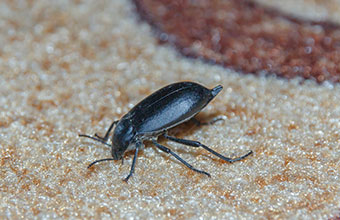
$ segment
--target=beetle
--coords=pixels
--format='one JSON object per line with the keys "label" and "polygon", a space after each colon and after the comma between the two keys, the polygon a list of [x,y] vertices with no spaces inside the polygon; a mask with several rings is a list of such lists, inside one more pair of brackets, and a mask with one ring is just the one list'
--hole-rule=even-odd
{"label": "beetle", "polygon": [[[210,176],[210,174],[204,171],[195,168],[171,150],[157,142],[157,137],[162,135],[168,140],[192,147],[201,147],[223,160],[231,163],[237,161],[241,160],[252,154],[252,150],[242,156],[233,159],[223,156],[200,142],[191,140],[176,138],[167,134],[168,130],[192,118],[204,108],[223,88],[220,84],[212,89],[209,89],[195,82],[178,82],[166,86],[151,94],[136,105],[126,114],[119,120],[115,121],[111,124],[104,137],[97,135],[91,136],[84,134],[79,134],[79,136],[89,138],[111,147],[111,151],[112,157],[94,161],[87,167],[90,168],[95,164],[100,162],[114,160],[123,160],[123,156],[125,152],[135,149],[134,157],[132,163],[129,174],[123,181],[127,181],[133,175],[139,150],[144,146],[142,141],[149,140],[159,149],[173,156],[187,167],[196,172]],[[112,135],[112,144],[107,143],[111,132],[114,126],[116,126]]]}

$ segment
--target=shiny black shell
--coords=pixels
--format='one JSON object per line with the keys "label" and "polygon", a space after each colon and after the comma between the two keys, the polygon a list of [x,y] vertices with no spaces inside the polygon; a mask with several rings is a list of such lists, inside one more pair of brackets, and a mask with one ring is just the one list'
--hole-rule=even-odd
{"label": "shiny black shell", "polygon": [[137,136],[150,136],[159,134],[181,123],[190,119],[198,113],[221,91],[223,87],[219,85],[212,89],[208,89],[203,86],[193,82],[181,82],[177,83],[171,84],[160,89],[144,99],[128,112],[121,120],[129,119],[131,127],[133,126]]}

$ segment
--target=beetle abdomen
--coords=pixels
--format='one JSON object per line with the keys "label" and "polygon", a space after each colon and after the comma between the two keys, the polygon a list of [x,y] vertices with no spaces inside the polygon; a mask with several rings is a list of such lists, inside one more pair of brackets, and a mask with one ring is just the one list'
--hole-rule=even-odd
{"label": "beetle abdomen", "polygon": [[175,126],[182,122],[190,119],[205,107],[218,93],[222,88],[222,86],[218,86],[211,90],[204,87],[196,83],[188,82],[182,82],[169,85],[153,93],[134,107],[125,117],[130,118],[138,134],[153,133],[160,132]]}

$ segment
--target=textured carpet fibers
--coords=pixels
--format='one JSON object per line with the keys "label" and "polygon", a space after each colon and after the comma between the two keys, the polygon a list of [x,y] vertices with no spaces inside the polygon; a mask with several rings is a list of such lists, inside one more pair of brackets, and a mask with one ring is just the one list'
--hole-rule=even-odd
{"label": "textured carpet fibers", "polygon": [[192,57],[198,57],[211,62],[221,64],[248,73],[269,73],[278,75],[282,77],[291,78],[297,75],[306,78],[313,78],[320,82],[327,80],[340,83],[340,68],[338,64],[340,60],[340,26],[325,19],[320,22],[307,19],[307,15],[296,18],[274,9],[264,7],[251,1],[243,0],[229,0],[225,1],[215,0],[203,0],[199,1],[183,0],[135,0],[142,18],[150,22],[155,28],[161,41],[169,42],[176,46],[182,54]]}
{"label": "textured carpet fibers", "polygon": [[[159,45],[149,24],[138,21],[133,2],[123,0],[91,1],[0,1],[0,219],[39,218],[174,219],[232,219],[276,218],[325,219],[339,217],[340,199],[340,84],[322,83],[297,79],[290,80],[242,74],[226,68],[181,56],[170,45]],[[77,137],[79,133],[103,135],[113,120],[118,119],[143,98],[164,85],[183,80],[196,81],[210,88],[220,84],[225,88],[197,117],[200,121],[207,121],[219,115],[224,115],[225,119],[212,125],[198,127],[191,121],[169,132],[175,136],[199,141],[228,157],[236,157],[253,150],[255,154],[242,161],[230,165],[201,148],[193,148],[170,142],[162,138],[158,140],[173,150],[195,167],[211,173],[212,178],[193,172],[175,159],[147,143],[139,155],[134,176],[126,183],[121,180],[128,174],[133,156],[133,151],[125,154],[124,161],[104,162],[87,169],[87,165],[97,159],[111,157],[110,148],[91,140]]]}

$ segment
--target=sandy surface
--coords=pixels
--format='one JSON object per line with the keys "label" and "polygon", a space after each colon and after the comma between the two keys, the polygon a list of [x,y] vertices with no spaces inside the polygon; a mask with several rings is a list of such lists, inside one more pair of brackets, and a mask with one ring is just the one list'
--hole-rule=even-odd
{"label": "sandy surface", "polygon": [[[319,85],[312,81],[288,80],[240,74],[225,68],[182,57],[172,47],[158,45],[149,25],[137,21],[131,2],[122,0],[105,1],[19,1],[21,2],[4,1],[0,3],[0,116],[0,219],[38,218],[175,219],[277,218],[324,219],[339,216],[340,208],[340,85],[327,83]],[[205,121],[217,115],[223,115],[227,118],[210,126],[197,127],[190,122],[170,132],[176,136],[200,141],[226,156],[237,157],[253,149],[255,154],[243,161],[232,164],[225,163],[202,149],[195,149],[160,139],[161,143],[168,146],[197,168],[210,172],[211,178],[195,173],[148,143],[144,150],[140,152],[134,176],[126,183],[121,180],[129,173],[133,152],[127,153],[123,166],[120,161],[101,163],[88,170],[86,165],[97,159],[110,157],[110,149],[98,143],[78,137],[78,133],[103,134],[114,119],[118,119],[143,98],[157,89],[172,82],[184,80],[198,82],[210,88],[220,84],[225,87],[216,98],[199,116],[200,120]]]}

